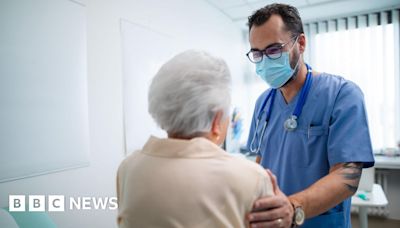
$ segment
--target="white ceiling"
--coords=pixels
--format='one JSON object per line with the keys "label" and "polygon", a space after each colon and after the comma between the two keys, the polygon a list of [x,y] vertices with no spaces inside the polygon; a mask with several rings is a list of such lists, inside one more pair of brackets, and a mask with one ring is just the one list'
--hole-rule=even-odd
{"label": "white ceiling", "polygon": [[[233,21],[238,21],[246,19],[252,12],[266,5],[276,2],[272,0],[205,0],[219,10]],[[298,8],[301,8],[309,6],[313,6],[323,4],[334,1],[336,0],[283,0],[279,3],[284,3],[292,5]]]}
{"label": "white ceiling", "polygon": [[[289,4],[297,7],[301,15],[303,21],[309,21],[341,15],[346,15],[391,7],[400,7],[400,0],[279,0],[279,2]],[[245,25],[248,17],[256,10],[269,4],[276,2],[278,0],[204,0],[234,22],[241,25]]]}

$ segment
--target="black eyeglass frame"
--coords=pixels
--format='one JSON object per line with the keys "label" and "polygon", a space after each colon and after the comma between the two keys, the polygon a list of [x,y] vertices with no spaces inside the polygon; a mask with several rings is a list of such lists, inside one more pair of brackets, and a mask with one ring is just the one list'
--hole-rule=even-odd
{"label": "black eyeglass frame", "polygon": [[[278,59],[282,56],[282,54],[284,46],[295,40],[296,41],[292,44],[294,45],[297,41],[297,40],[300,35],[298,35],[293,37],[287,42],[282,44],[278,43],[276,43],[269,45],[264,49],[263,50],[251,49],[246,55],[251,62],[254,63],[258,63],[262,61],[264,56],[264,55],[273,60]],[[277,48],[277,52],[278,50],[279,52],[274,53],[274,55],[277,54],[277,56],[271,56],[272,54],[268,54],[267,51],[267,50],[271,48]],[[261,56],[259,61],[255,61],[250,55],[252,54],[255,55],[252,53],[259,53],[260,57]]]}

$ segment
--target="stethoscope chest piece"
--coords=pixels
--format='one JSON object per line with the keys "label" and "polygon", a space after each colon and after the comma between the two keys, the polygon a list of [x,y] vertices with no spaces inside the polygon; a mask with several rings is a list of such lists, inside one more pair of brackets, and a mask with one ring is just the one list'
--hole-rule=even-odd
{"label": "stethoscope chest piece", "polygon": [[288,131],[292,131],[296,129],[298,124],[297,123],[297,117],[294,115],[290,116],[284,123],[284,128]]}
{"label": "stethoscope chest piece", "polygon": [[[275,95],[277,89],[272,89],[263,102],[260,108],[260,111],[256,120],[254,133],[250,145],[249,151],[259,153],[261,149],[261,143],[264,137],[264,134],[270,117]],[[307,71],[306,80],[300,92],[300,95],[293,113],[284,123],[284,127],[287,131],[291,131],[295,130],[298,126],[297,120],[300,115],[305,102],[312,83],[312,73],[311,68],[306,63]],[[265,123],[263,125],[260,133],[258,132],[259,124],[261,120],[264,110],[269,99],[270,99],[269,107],[266,111]],[[256,143],[256,138],[258,139],[258,143]]]}

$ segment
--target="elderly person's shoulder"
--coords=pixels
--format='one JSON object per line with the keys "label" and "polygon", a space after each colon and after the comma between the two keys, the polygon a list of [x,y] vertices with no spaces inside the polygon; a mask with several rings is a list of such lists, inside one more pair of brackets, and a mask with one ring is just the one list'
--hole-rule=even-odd
{"label": "elderly person's shoulder", "polygon": [[[226,178],[254,180],[261,179],[265,182],[270,182],[267,172],[258,164],[243,157],[232,154],[227,152],[217,145],[206,138],[198,137],[189,140],[165,139],[159,138],[152,136],[143,147],[143,148],[132,153],[125,158],[120,165],[118,170],[118,174],[122,179],[124,174],[140,167],[146,168],[142,165],[151,162],[159,165],[167,162],[171,164],[177,161],[176,159],[182,160],[178,163],[174,163],[175,166],[180,166],[201,167],[206,168],[215,167],[214,170],[218,169],[218,173]],[[191,172],[189,169],[185,172]],[[157,167],[152,168],[157,169]]]}
{"label": "elderly person's shoulder", "polygon": [[249,172],[256,175],[260,175],[269,177],[267,174],[266,170],[261,166],[255,162],[249,160],[240,154],[240,155],[228,153],[229,152],[225,152],[223,156],[226,157],[227,160],[229,160],[231,165],[235,167],[244,171]]}
{"label": "elderly person's shoulder", "polygon": [[243,157],[241,157],[225,152],[225,156],[229,161],[226,165],[226,170],[233,170],[237,179],[243,182],[241,184],[247,184],[243,183],[249,181],[249,183],[255,180],[257,182],[256,186],[256,190],[258,197],[270,195],[274,195],[273,188],[270,177],[267,172],[263,167],[258,164]]}

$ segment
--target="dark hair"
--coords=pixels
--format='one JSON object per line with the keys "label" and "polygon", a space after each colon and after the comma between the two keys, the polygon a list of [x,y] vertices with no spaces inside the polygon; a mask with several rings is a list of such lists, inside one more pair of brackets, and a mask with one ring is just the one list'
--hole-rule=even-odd
{"label": "dark hair", "polygon": [[285,30],[290,31],[293,36],[297,36],[304,32],[302,22],[298,10],[294,7],[290,5],[284,4],[274,3],[257,10],[252,15],[248,17],[248,22],[249,32],[253,25],[258,26],[263,24],[273,15],[280,15],[285,25]]}

